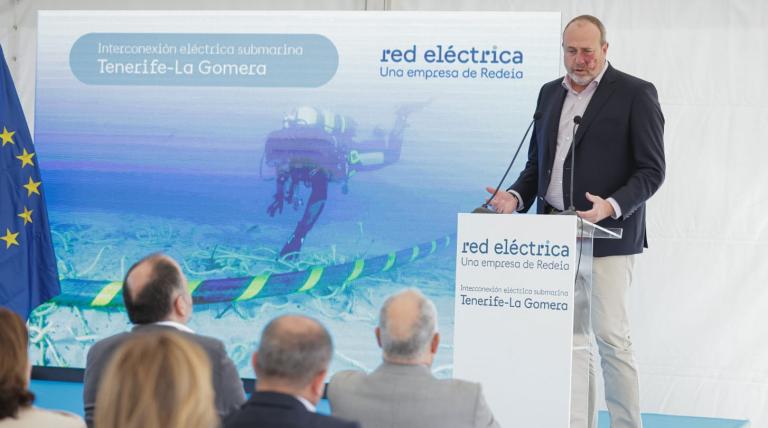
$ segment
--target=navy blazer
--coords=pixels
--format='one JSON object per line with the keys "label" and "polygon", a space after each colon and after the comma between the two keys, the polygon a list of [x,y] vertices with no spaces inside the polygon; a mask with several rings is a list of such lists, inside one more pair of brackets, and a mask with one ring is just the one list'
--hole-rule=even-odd
{"label": "navy blazer", "polygon": [[359,424],[334,417],[311,412],[297,399],[290,395],[274,392],[254,392],[251,398],[237,411],[224,420],[223,428],[249,428],[254,427],[267,428],[360,428]]}
{"label": "navy blazer", "polygon": [[[583,116],[575,138],[574,205],[580,211],[591,210],[592,204],[586,198],[586,192],[605,198],[614,197],[623,214],[617,219],[608,218],[598,223],[602,227],[623,229],[623,238],[619,240],[599,239],[594,240],[594,256],[624,255],[641,253],[647,245],[645,218],[645,203],[658,189],[664,180],[665,164],[663,141],[664,119],[653,84],[616,70],[609,64]],[[527,163],[519,178],[509,189],[517,191],[522,196],[525,212],[537,201],[538,213],[544,213],[547,205],[544,199],[550,181],[556,148],[556,140],[563,103],[567,92],[560,78],[544,85],[540,90],[536,110],[542,116],[536,121],[530,143]],[[563,194],[566,207],[570,205],[570,153],[564,162],[563,183]]]}

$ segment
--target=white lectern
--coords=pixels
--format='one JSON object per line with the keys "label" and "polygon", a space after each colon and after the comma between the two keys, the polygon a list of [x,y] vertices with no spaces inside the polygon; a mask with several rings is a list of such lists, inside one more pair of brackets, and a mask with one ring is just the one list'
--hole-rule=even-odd
{"label": "white lectern", "polygon": [[[565,428],[570,427],[571,381],[572,363],[575,376],[588,375],[590,325],[589,305],[591,286],[592,241],[598,238],[621,238],[620,230],[608,230],[573,216],[459,214],[457,237],[454,344],[454,377],[481,383],[489,405],[502,426]],[[586,406],[587,391],[574,391],[574,397],[583,397]]]}

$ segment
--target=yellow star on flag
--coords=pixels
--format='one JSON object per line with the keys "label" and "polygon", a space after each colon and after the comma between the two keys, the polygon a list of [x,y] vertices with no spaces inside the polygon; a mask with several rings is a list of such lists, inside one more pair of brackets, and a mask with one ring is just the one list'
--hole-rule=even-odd
{"label": "yellow star on flag", "polygon": [[18,214],[18,217],[24,219],[24,225],[27,225],[28,223],[32,223],[32,217],[31,217],[34,210],[29,210],[25,205],[24,210],[24,212]]}
{"label": "yellow star on flag", "polygon": [[35,155],[35,153],[28,153],[26,149],[23,149],[23,154],[15,157],[20,160],[21,160],[22,164],[21,168],[23,168],[27,165],[34,166],[32,159]]}
{"label": "yellow star on flag", "polygon": [[22,186],[28,190],[28,198],[29,196],[30,198],[33,193],[40,195],[38,188],[41,184],[41,182],[34,182],[32,178],[33,177],[29,177],[29,180],[27,184],[26,184]]}
{"label": "yellow star on flag", "polygon": [[7,127],[3,127],[3,131],[0,135],[0,137],[2,140],[2,146],[5,146],[7,143],[14,144],[13,137],[16,131],[10,132],[5,128]]}
{"label": "yellow star on flag", "polygon": [[17,242],[17,237],[20,233],[11,233],[9,229],[7,227],[6,231],[6,235],[4,236],[0,236],[0,240],[4,240],[6,243],[6,249],[11,247],[9,246],[13,245],[19,245],[18,240]]}

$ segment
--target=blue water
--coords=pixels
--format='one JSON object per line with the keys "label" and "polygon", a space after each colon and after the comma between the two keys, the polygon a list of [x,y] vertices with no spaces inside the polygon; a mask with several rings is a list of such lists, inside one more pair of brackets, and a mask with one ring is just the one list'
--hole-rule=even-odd
{"label": "blue water", "polygon": [[[189,278],[223,278],[257,275],[265,271],[291,270],[275,261],[276,255],[304,211],[288,207],[284,213],[271,219],[265,212],[274,192],[274,182],[254,176],[93,171],[52,169],[44,172],[51,227],[61,277],[119,281],[132,262],[151,252],[164,251],[178,260]],[[269,320],[283,313],[300,312],[317,318],[331,330],[337,349],[331,371],[352,368],[373,369],[381,359],[373,334],[380,306],[388,295],[404,287],[418,287],[436,302],[440,315],[440,329],[444,340],[434,368],[439,376],[451,376],[454,257],[452,248],[389,272],[359,279],[345,290],[329,295],[314,293],[259,299],[234,305],[222,304],[196,307],[191,327],[200,333],[223,339],[243,378],[253,376],[249,364],[250,355],[257,345],[258,333]],[[406,248],[454,233],[457,213],[463,202],[445,197],[445,190],[415,186],[418,180],[381,180],[374,176],[383,170],[353,177],[348,194],[342,194],[339,185],[331,184],[325,211],[305,242],[301,258],[307,265],[344,263]],[[124,313],[83,308],[49,307],[32,317],[34,364],[82,368],[88,347],[98,339],[131,328]],[[464,205],[470,210],[477,192],[468,192]]]}
{"label": "blue water", "polygon": [[[455,233],[456,213],[470,211],[485,200],[484,186],[495,185],[532,113],[540,81],[532,78],[513,82],[409,82],[372,78],[367,64],[371,47],[356,42],[349,48],[334,80],[318,88],[276,88],[83,85],[69,71],[67,52],[88,24],[66,25],[60,20],[39,39],[35,140],[61,278],[120,280],[132,263],[151,252],[162,251],[177,259],[190,279],[226,278],[355,261],[407,248]],[[373,368],[381,359],[372,334],[379,308],[386,296],[403,287],[419,287],[437,302],[443,343],[435,370],[441,375],[450,375],[455,257],[451,249],[383,273],[362,278],[330,295],[313,293],[254,300],[233,305],[197,306],[191,326],[197,331],[222,338],[244,376],[251,376],[248,361],[262,326],[273,317],[284,312],[302,312],[317,317],[332,330],[337,347],[332,370],[348,367]],[[424,108],[409,115],[400,161],[380,170],[356,174],[350,179],[346,195],[338,183],[330,184],[324,212],[305,240],[299,265],[276,262],[276,257],[304,212],[303,204],[272,218],[266,212],[275,191],[274,172],[260,167],[267,134],[282,127],[284,117],[297,107],[309,105],[354,119],[358,125],[355,140],[364,141],[377,129],[391,130],[398,107],[424,103]],[[36,364],[81,367],[88,347],[97,339],[130,328],[124,313],[90,309],[46,306],[32,316],[33,354]],[[301,197],[306,202],[310,192],[302,188]]]}
{"label": "blue water", "polygon": [[[484,102],[458,112],[454,107],[459,94],[449,94],[410,118],[400,161],[379,170],[358,173],[350,178],[346,194],[339,183],[330,183],[325,209],[303,244],[299,265],[275,261],[303,214],[305,205],[286,206],[283,213],[271,218],[266,212],[275,192],[274,171],[260,164],[266,133],[280,127],[282,115],[297,103],[285,101],[243,108],[209,96],[214,111],[195,111],[185,115],[164,111],[159,95],[141,91],[142,104],[155,106],[145,111],[132,109],[137,96],[126,93],[115,99],[116,108],[102,112],[97,104],[84,101],[73,108],[73,116],[63,113],[49,93],[42,98],[36,138],[60,277],[119,281],[132,263],[149,253],[163,251],[179,261],[186,275],[191,279],[228,278],[306,269],[310,266],[347,263],[405,249],[455,233],[457,212],[468,212],[483,202],[485,185],[495,185],[514,149],[509,137],[519,121],[506,117],[510,107]],[[455,260],[453,247],[382,274],[360,278],[345,289],[257,299],[244,303],[197,306],[190,326],[200,333],[222,338],[244,377],[253,376],[248,362],[262,327],[275,316],[292,311],[314,316],[330,328],[337,346],[331,371],[348,368],[373,369],[381,359],[373,335],[379,308],[387,296],[404,287],[418,287],[437,303],[442,343],[434,368],[439,376],[451,376]],[[124,312],[47,306],[32,317],[34,364],[82,368],[88,347],[98,339],[131,328]],[[393,119],[394,101],[359,110],[359,140],[378,126],[388,129]],[[300,185],[298,199],[307,201],[310,190]],[[509,122],[508,128],[498,129],[499,121]]]}

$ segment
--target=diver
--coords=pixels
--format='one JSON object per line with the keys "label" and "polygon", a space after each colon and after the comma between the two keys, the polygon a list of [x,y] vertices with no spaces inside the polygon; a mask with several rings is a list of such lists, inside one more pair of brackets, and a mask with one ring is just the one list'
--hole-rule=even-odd
{"label": "diver", "polygon": [[329,182],[340,183],[344,194],[348,193],[348,179],[357,172],[380,169],[399,160],[409,115],[423,108],[429,103],[413,103],[398,107],[393,127],[388,133],[380,128],[374,129],[370,138],[363,140],[356,140],[356,122],[350,118],[311,107],[299,107],[284,118],[282,129],[269,133],[265,146],[265,160],[267,165],[275,169],[276,179],[276,191],[272,202],[266,210],[271,217],[282,212],[286,203],[297,209],[302,205],[302,200],[296,195],[299,184],[310,189],[303,215],[289,239],[280,251],[279,256],[288,260],[296,260],[301,250],[304,239],[320,217],[326,202]]}

